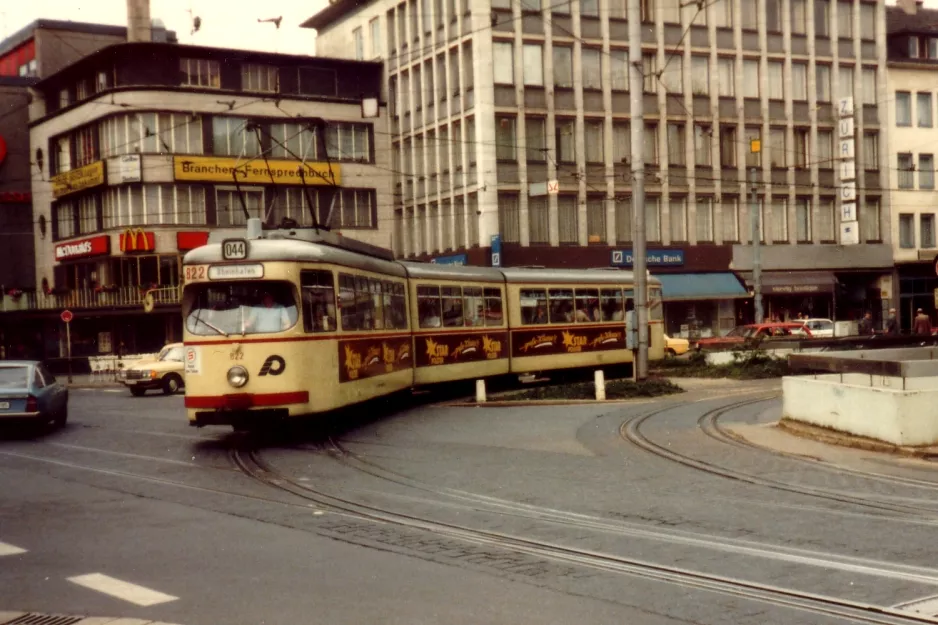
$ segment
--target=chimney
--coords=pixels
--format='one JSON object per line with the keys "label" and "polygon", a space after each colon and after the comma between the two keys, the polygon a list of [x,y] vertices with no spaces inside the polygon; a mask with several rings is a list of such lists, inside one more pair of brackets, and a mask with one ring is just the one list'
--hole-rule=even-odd
{"label": "chimney", "polygon": [[149,0],[127,0],[127,12],[128,16],[127,35],[127,42],[151,41],[151,32],[150,5]]}
{"label": "chimney", "polygon": [[906,14],[913,15],[917,14],[917,9],[920,4],[920,1],[914,0],[897,0],[897,4]]}

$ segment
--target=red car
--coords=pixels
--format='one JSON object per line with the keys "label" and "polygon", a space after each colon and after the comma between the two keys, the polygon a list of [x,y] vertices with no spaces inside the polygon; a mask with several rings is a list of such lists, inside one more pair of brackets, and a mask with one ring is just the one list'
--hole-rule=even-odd
{"label": "red car", "polygon": [[705,338],[697,340],[696,349],[715,349],[730,348],[749,343],[757,343],[765,339],[773,339],[787,337],[800,338],[811,338],[811,333],[803,323],[776,322],[772,323],[753,324],[738,326],[723,337]]}

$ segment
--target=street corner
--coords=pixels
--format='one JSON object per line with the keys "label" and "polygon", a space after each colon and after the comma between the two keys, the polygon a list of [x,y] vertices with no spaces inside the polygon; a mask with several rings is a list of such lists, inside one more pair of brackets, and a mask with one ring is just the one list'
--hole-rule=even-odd
{"label": "street corner", "polygon": [[60,614],[49,614],[33,612],[7,611],[0,611],[0,625],[178,625],[174,624],[135,618],[91,616]]}

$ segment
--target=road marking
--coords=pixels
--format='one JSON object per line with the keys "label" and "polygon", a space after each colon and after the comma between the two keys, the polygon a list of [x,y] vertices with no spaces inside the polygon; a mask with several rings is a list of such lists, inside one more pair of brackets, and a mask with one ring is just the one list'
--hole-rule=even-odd
{"label": "road marking", "polygon": [[7,543],[0,542],[0,556],[16,555],[28,552],[26,550],[18,547]]}
{"label": "road marking", "polygon": [[67,578],[68,581],[140,606],[150,606],[175,600],[179,598],[98,573],[93,573]]}
{"label": "road marking", "polygon": [[921,614],[929,616],[938,616],[938,596],[931,596],[925,598],[908,602],[894,606],[894,608],[905,612]]}

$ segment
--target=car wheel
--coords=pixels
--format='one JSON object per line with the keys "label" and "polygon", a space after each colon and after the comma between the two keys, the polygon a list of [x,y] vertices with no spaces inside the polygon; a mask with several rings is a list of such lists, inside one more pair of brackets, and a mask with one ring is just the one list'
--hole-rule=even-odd
{"label": "car wheel", "polygon": [[666,348],[665,353],[666,357],[670,358],[674,358],[677,354],[674,350],[670,348]]}
{"label": "car wheel", "polygon": [[140,397],[142,396],[146,393],[146,389],[137,387],[130,387],[130,391],[133,396],[136,397]]}
{"label": "car wheel", "polygon": [[180,388],[182,384],[181,378],[175,374],[168,374],[163,381],[163,393],[167,395],[175,394]]}

